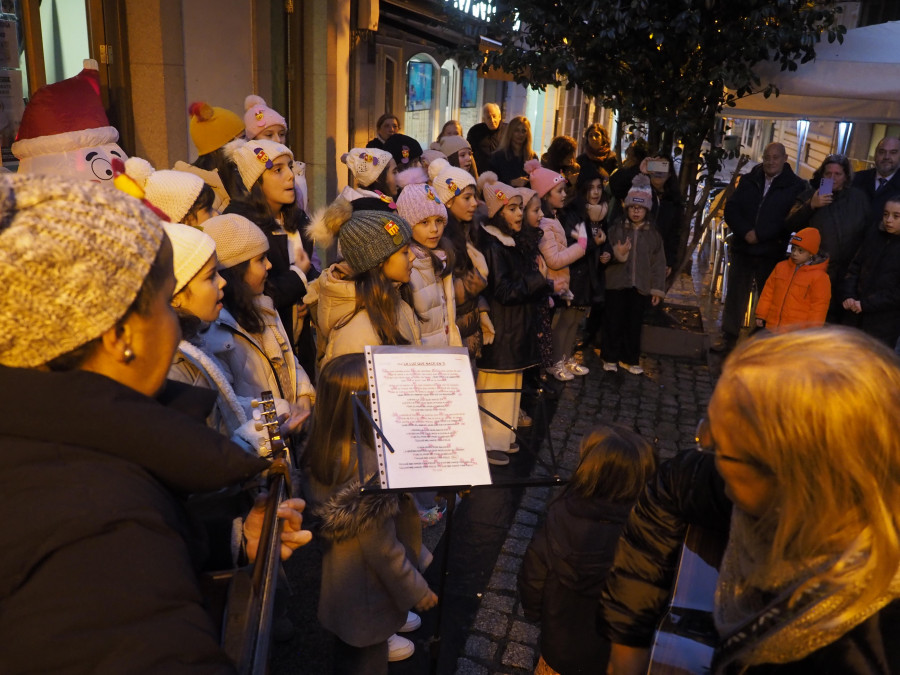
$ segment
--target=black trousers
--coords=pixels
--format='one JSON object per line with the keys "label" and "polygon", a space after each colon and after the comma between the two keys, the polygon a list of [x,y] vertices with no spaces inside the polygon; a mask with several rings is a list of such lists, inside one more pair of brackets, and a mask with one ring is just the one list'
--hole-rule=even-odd
{"label": "black trousers", "polygon": [[722,317],[722,329],[725,334],[735,337],[739,335],[743,325],[743,320],[751,294],[753,282],[755,281],[759,294],[763,289],[766,281],[780,259],[767,256],[749,255],[732,248],[728,280],[728,287]]}
{"label": "black trousers", "polygon": [[613,290],[607,288],[606,292],[601,339],[602,360],[609,362],[621,361],[630,365],[639,365],[641,346],[641,334],[644,315],[650,301],[650,296],[642,295],[634,288]]}

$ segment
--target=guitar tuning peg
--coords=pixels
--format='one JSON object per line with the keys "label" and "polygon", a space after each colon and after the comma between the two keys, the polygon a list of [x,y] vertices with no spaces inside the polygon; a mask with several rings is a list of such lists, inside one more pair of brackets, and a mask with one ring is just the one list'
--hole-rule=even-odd
{"label": "guitar tuning peg", "polygon": [[258,431],[262,431],[265,427],[261,422],[257,422],[254,426],[255,430]]}
{"label": "guitar tuning peg", "polygon": [[260,405],[260,401],[256,399],[252,399],[251,402],[251,406],[252,408],[256,408]]}
{"label": "guitar tuning peg", "polygon": [[254,408],[252,411],[252,418],[255,420],[260,420],[262,416],[262,411],[258,408]]}

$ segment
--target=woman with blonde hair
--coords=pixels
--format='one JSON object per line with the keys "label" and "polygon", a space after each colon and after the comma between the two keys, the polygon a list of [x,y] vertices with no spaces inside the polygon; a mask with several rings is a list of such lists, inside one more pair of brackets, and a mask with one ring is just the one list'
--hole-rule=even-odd
{"label": "woman with blonde hair", "polygon": [[536,157],[536,153],[532,149],[533,142],[530,121],[523,116],[517,116],[510,121],[497,150],[491,154],[488,168],[496,174],[500,182],[509,184],[514,187],[523,187],[528,185],[528,177],[524,168],[525,162]]}
{"label": "woman with blonde hair", "polygon": [[857,330],[833,327],[795,332],[745,343],[729,357],[698,432],[698,453],[684,453],[664,464],[632,512],[601,602],[601,622],[613,644],[610,673],[644,672],[653,631],[666,599],[678,546],[688,524],[700,524],[729,535],[719,572],[714,614],[718,638],[712,673],[804,672],[853,674],[898,672],[900,658],[893,647],[900,637],[895,601],[900,595],[900,395],[900,363],[890,350]]}

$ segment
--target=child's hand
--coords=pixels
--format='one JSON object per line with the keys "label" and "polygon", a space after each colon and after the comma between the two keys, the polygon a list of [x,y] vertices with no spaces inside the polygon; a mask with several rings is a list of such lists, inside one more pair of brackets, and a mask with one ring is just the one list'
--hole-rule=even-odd
{"label": "child's hand", "polygon": [[586,251],[587,245],[587,232],[584,222],[581,222],[573,228],[570,234],[574,239],[576,239],[579,246]]}
{"label": "child's hand", "polygon": [[429,589],[426,594],[413,608],[419,611],[426,611],[436,606],[438,602],[438,596],[434,592]]}
{"label": "child's hand", "polygon": [[495,329],[489,316],[488,312],[480,312],[479,315],[480,326],[483,334],[483,344],[488,345],[493,343],[495,335]]}
{"label": "child's hand", "polygon": [[568,290],[568,281],[564,278],[558,277],[553,279],[554,292],[558,295]]}
{"label": "child's hand", "polygon": [[622,263],[627,262],[632,246],[631,239],[625,239],[625,240],[617,242],[613,244],[613,253],[618,261]]}
{"label": "child's hand", "polygon": [[757,318],[756,320],[755,318],[755,323],[756,327],[761,328],[765,327],[765,322],[763,319]]}
{"label": "child's hand", "polygon": [[651,298],[651,302],[652,306],[656,306],[660,304],[661,299],[659,296],[655,295],[654,294]]}
{"label": "child's hand", "polygon": [[304,272],[304,274],[308,273],[312,266],[311,261],[302,244],[299,240],[294,247],[294,264]]}
{"label": "child's hand", "polygon": [[610,261],[612,256],[611,255],[608,251],[606,251],[601,254],[599,259],[601,263],[605,265],[606,264]]}

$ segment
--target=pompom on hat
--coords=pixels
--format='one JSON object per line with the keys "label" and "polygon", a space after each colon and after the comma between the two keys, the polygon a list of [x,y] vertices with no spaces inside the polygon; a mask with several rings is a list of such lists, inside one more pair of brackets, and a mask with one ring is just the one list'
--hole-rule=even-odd
{"label": "pompom on hat", "polygon": [[227,269],[265,253],[269,248],[269,243],[267,238],[260,228],[247,218],[232,213],[213,217],[204,222],[202,226],[204,232],[214,240],[220,268]]}
{"label": "pompom on hat", "polygon": [[293,153],[287,146],[264,139],[257,139],[250,141],[239,139],[228,143],[225,147],[225,154],[236,166],[246,189],[249,191],[265,171],[272,168],[276,159],[286,155],[293,161]]}
{"label": "pompom on hat", "polygon": [[210,236],[199,229],[178,223],[163,223],[164,228],[173,246],[173,263],[176,282],[174,293],[180,293],[204,266],[215,252],[216,248],[215,242]]}
{"label": "pompom on hat", "polygon": [[497,179],[497,175],[493,172],[488,171],[479,175],[478,184],[486,204],[489,217],[493,217],[498,212],[514,198],[523,198],[517,189],[503,183]]}
{"label": "pompom on hat", "polygon": [[821,243],[821,234],[816,228],[808,227],[800,230],[793,234],[790,239],[790,243],[806,250],[810,253],[814,255],[818,254]]}
{"label": "pompom on hat", "polygon": [[[124,162],[124,172],[143,192],[143,198],[165,214],[166,220],[177,223],[182,221],[199,196],[204,184],[203,179],[194,174],[180,171],[170,170],[155,171],[150,163],[140,157],[132,157]],[[120,188],[120,180],[118,176],[114,179],[116,186]]]}
{"label": "pompom on hat", "polygon": [[239,116],[227,109],[211,106],[204,102],[195,102],[190,105],[189,110],[190,117],[189,130],[192,140],[200,155],[206,155],[224,146],[244,132],[244,122]]}
{"label": "pompom on hat", "polygon": [[428,172],[432,182],[432,187],[446,206],[467,187],[476,185],[476,180],[472,175],[463,169],[450,165],[446,159],[437,159],[429,164]]}
{"label": "pompom on hat", "polygon": [[649,177],[643,174],[637,174],[632,181],[632,185],[624,201],[626,207],[634,205],[642,206],[649,211],[652,207],[652,192]]}
{"label": "pompom on hat", "polygon": [[387,167],[392,159],[391,153],[384,150],[373,148],[354,148],[341,156],[341,160],[348,168],[354,176],[359,186],[366,187],[374,183]]}
{"label": "pompom on hat", "polygon": [[441,216],[446,222],[447,216],[447,210],[434,190],[426,183],[411,184],[404,188],[397,200],[398,214],[412,226],[423,221],[430,216]]}
{"label": "pompom on hat", "polygon": [[422,156],[423,151],[421,146],[418,141],[411,137],[400,133],[395,133],[388,138],[384,145],[384,150],[390,153],[396,163],[398,170],[401,172],[411,165],[414,161]]}
{"label": "pompom on hat", "polygon": [[245,137],[248,141],[255,138],[267,128],[271,126],[280,125],[287,129],[285,118],[276,111],[266,105],[266,101],[262,98],[256,95],[248,95],[245,99],[244,105],[245,109],[244,117]]}
{"label": "pompom on hat", "polygon": [[532,159],[525,162],[524,168],[529,177],[529,183],[531,188],[543,199],[547,193],[557,185],[566,182],[565,176],[546,168],[542,167],[539,160]]}
{"label": "pompom on hat", "polygon": [[163,242],[164,230],[158,217],[138,200],[99,184],[59,177],[9,174],[0,176],[0,348],[0,365],[34,369],[101,336],[126,314],[138,294]]}
{"label": "pompom on hat", "polygon": [[62,153],[83,148],[114,143],[119,139],[118,131],[110,124],[100,97],[100,84],[97,61],[87,58],[83,63],[83,70],[73,77],[41,87],[31,97],[24,111],[15,141],[11,147],[12,153],[20,160],[41,155]]}

